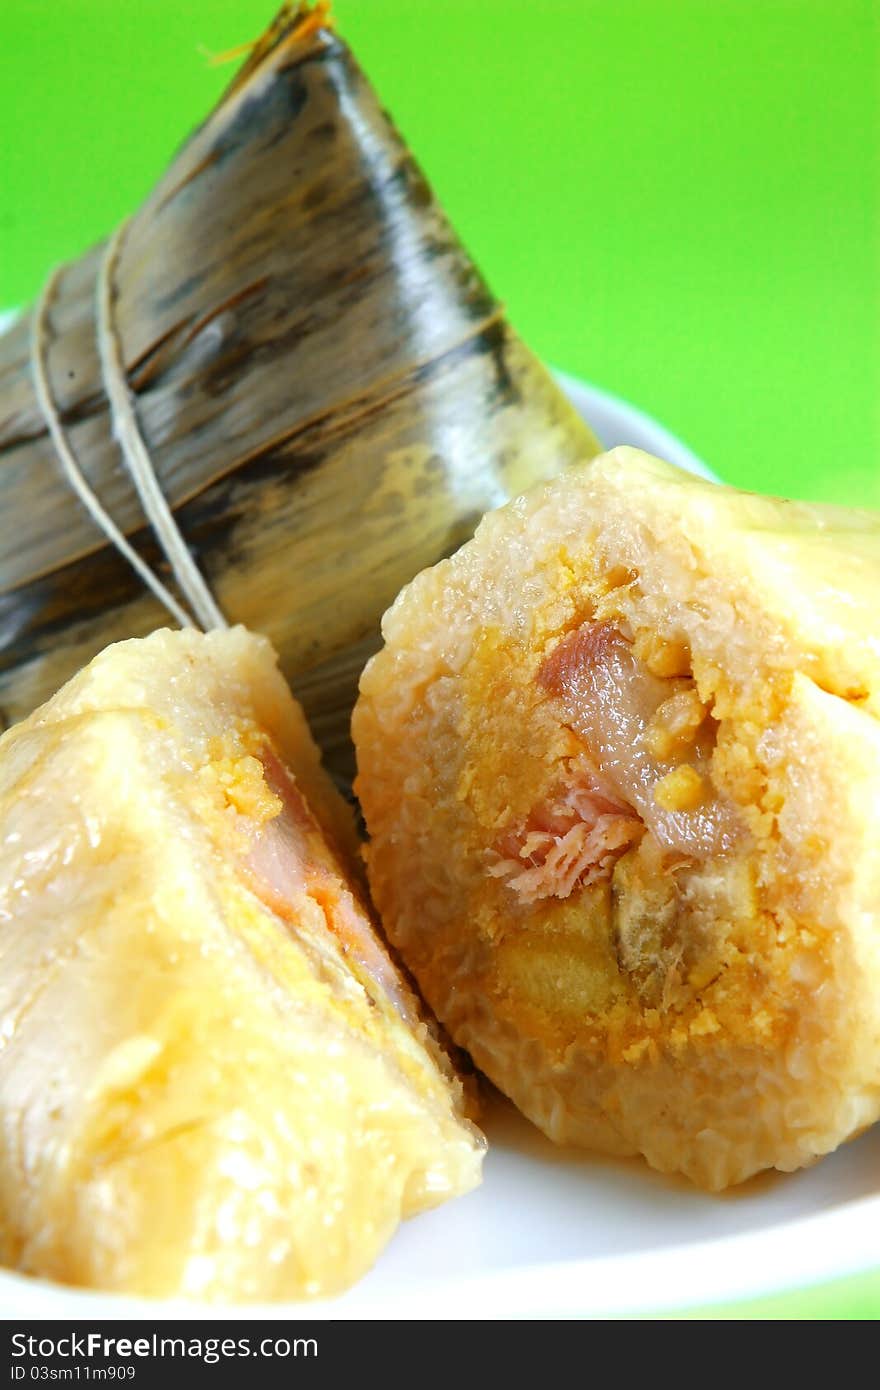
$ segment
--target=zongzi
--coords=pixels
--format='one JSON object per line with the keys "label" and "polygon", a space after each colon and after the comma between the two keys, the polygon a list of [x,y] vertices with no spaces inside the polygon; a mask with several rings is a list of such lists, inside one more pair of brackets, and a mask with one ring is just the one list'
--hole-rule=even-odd
{"label": "zongzi", "polygon": [[[592,436],[550,377],[512,330],[344,42],[320,22],[324,7],[286,6],[211,116],[191,137],[117,241],[60,270],[47,305],[47,374],[73,450],[93,491],[152,569],[168,575],[113,434],[98,344],[96,286],[110,291],[127,378],[156,473],[189,546],[227,618],[269,635],[323,749],[344,762],[357,676],[378,641],[379,617],[405,581],[467,539],[485,510],[597,450]],[[0,618],[0,714],[9,724],[34,708],[110,641],[148,634],[162,618],[161,609],[72,492],[58,464],[34,388],[31,319],[25,317],[0,340]]]}
{"label": "zongzi", "polygon": [[353,723],[372,892],[386,930],[455,1040],[550,1138],[616,1154],[642,1153],[652,1165],[717,1190],[766,1168],[797,1169],[826,1153],[880,1117],[880,861],[875,848],[880,801],[880,516],[763,498],[704,483],[633,450],[619,449],[486,517],[472,542],[410,584],[384,619],[385,648],[366,667]]}
{"label": "zongzi", "polygon": [[164,631],[108,648],[34,715],[0,737],[0,1259],[26,1273],[117,1292],[247,1300],[291,1298],[337,1291],[365,1272],[402,1218],[472,1188],[479,1180],[483,1141],[467,1117],[464,1087],[373,929],[359,884],[352,819],[324,773],[300,711],[281,678],[268,642],[238,628],[209,634]]}

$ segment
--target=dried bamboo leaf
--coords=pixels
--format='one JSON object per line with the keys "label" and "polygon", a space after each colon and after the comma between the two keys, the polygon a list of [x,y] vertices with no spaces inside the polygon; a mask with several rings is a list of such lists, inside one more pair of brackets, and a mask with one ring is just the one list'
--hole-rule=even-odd
{"label": "dried bamboo leaf", "polygon": [[[347,757],[348,719],[362,662],[377,643],[379,618],[404,582],[467,539],[483,511],[598,449],[594,439],[504,317],[346,45],[322,23],[323,9],[302,5],[283,9],[206,122],[193,134],[128,227],[117,272],[116,315],[142,430],[182,531],[228,618],[269,634],[332,762]],[[0,703],[7,723],[28,713],[108,641],[145,634],[163,622],[163,611],[97,529],[62,477],[33,391],[26,317],[0,338]],[[51,310],[48,369],[71,441],[88,481],[132,543],[167,580],[166,569],[112,437],[95,339],[95,284],[100,246],[63,271]]]}

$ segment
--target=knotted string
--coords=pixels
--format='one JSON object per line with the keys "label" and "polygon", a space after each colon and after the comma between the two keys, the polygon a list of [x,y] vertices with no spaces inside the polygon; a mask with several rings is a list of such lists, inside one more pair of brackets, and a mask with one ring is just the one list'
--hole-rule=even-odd
{"label": "knotted string", "polygon": [[49,310],[57,290],[60,269],[52,273],[34,310],[31,338],[31,364],[37,400],[66,479],[108,540],[117,548],[152,593],[181,627],[224,628],[228,625],[187,546],[162,490],[138,423],[133,396],[129,388],[114,310],[114,277],[127,224],[123,223],[109,242],[99,268],[96,290],[97,336],[104,390],[109,404],[112,431],[147,518],[168,561],[177,584],[189,606],[189,612],[127,541],[86,479],[72,449],[53,394],[46,363],[49,339]]}

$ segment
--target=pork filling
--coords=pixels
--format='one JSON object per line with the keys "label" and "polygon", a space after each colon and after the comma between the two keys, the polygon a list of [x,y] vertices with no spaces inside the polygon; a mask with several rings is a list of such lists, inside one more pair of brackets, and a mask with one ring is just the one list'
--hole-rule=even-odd
{"label": "pork filling", "polygon": [[504,878],[525,904],[553,896],[566,899],[574,889],[609,878],[619,857],[646,832],[653,836],[667,863],[701,861],[730,853],[743,835],[736,807],[717,791],[710,772],[717,728],[690,677],[658,677],[635,654],[631,642],[611,623],[587,622],[559,642],[538,671],[538,683],[557,703],[561,719],[584,744],[583,758],[570,760],[554,794],[497,843],[489,868],[490,875]]}
{"label": "pork filling", "polygon": [[314,818],[291,773],[268,747],[261,758],[266,785],[278,800],[279,812],[256,827],[246,866],[251,885],[264,905],[295,928],[298,922],[298,905],[305,896],[317,902],[323,911],[327,926],[352,964],[385,995],[406,1022],[414,1022],[413,1002],[395,967],[378,938],[363,906],[346,885],[344,870]]}

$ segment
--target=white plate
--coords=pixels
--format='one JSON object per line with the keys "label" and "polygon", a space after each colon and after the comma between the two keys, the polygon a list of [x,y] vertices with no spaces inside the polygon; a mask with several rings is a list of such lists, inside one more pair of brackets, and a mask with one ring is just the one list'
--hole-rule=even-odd
{"label": "white plate", "polygon": [[[430,1318],[448,1319],[627,1315],[696,1305],[787,1289],[876,1267],[880,1250],[880,1126],[810,1170],[791,1175],[766,1175],[722,1196],[708,1196],[679,1181],[655,1174],[638,1160],[606,1161],[553,1147],[498,1095],[490,1096],[484,1123],[490,1142],[483,1185],[474,1193],[404,1224],[371,1273],[346,1295],[332,1301],[244,1308],[202,1308],[190,1304],[154,1303],[78,1292],[7,1273],[0,1275],[0,1309],[6,1317],[91,1319],[179,1317]],[[613,397],[560,374],[560,380],[606,445],[633,443],[705,477],[713,476],[688,450],[649,418]]]}
{"label": "white plate", "polygon": [[623,400],[595,386],[584,383],[562,371],[553,371],[557,380],[583,417],[588,421],[606,450],[621,444],[633,445],[706,479],[717,482],[717,477],[689,448],[653,419]]}

